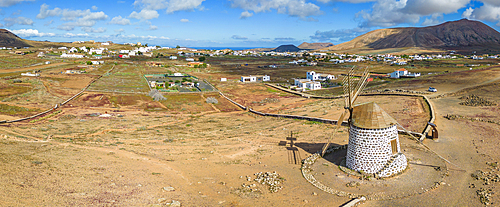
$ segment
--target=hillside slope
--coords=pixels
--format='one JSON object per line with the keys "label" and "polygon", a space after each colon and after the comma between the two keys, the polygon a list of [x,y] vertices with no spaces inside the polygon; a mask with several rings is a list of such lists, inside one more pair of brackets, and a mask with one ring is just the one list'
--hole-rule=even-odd
{"label": "hillside slope", "polygon": [[31,45],[27,43],[22,39],[16,35],[5,29],[0,29],[0,47],[30,47]]}
{"label": "hillside slope", "polygon": [[474,21],[463,19],[456,21],[448,22],[434,26],[418,28],[413,27],[405,28],[396,28],[375,30],[362,35],[348,42],[337,45],[327,48],[329,50],[348,50],[365,48],[379,50],[379,49],[412,47],[445,49],[468,50],[500,50],[500,33],[485,24],[478,21]]}

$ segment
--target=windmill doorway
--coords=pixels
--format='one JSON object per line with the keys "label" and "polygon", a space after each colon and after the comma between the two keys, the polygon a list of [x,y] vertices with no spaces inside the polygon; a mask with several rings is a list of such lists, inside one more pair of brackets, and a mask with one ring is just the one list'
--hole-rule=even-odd
{"label": "windmill doorway", "polygon": [[394,154],[398,153],[397,139],[392,139],[390,143],[391,143],[392,153]]}

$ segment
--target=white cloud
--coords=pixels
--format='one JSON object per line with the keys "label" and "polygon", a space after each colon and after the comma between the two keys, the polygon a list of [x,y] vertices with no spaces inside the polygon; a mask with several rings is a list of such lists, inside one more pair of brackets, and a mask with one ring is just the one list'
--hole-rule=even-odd
{"label": "white cloud", "polygon": [[16,24],[23,25],[29,25],[31,26],[35,23],[29,18],[23,17],[19,17],[11,18],[13,17],[8,17],[3,19],[5,23],[5,26],[8,27],[12,26]]}
{"label": "white cloud", "polygon": [[144,9],[139,12],[133,11],[129,16],[129,18],[139,19],[143,20],[147,20],[152,19],[160,17],[159,16],[158,12],[156,10],[152,10]]}
{"label": "white cloud", "polygon": [[150,25],[148,30],[157,30],[158,28],[158,27],[154,25]]}
{"label": "white cloud", "polygon": [[441,14],[435,14],[431,15],[431,18],[426,18],[422,24],[423,26],[427,26],[436,25],[440,23],[442,21],[437,18],[441,18],[444,16]]}
{"label": "white cloud", "polygon": [[1,23],[0,22],[0,27],[4,27],[5,26]]}
{"label": "white cloud", "polygon": [[354,3],[358,3],[373,2],[377,0],[318,0],[318,1],[323,3],[336,2],[343,2]]}
{"label": "white cloud", "polygon": [[159,10],[166,9],[167,14],[168,13],[172,13],[178,11],[188,10],[193,10],[197,8],[200,8],[200,6],[204,0],[135,0],[133,5],[142,9],[151,10]]}
{"label": "white cloud", "polygon": [[469,18],[471,17],[474,10],[474,9],[470,7],[464,11],[462,15],[463,18]]}
{"label": "white cloud", "polygon": [[245,11],[241,13],[240,18],[241,19],[245,19],[253,16],[253,13],[246,11]]}
{"label": "white cloud", "polygon": [[86,33],[84,34],[79,34],[67,33],[62,36],[66,38],[82,37],[89,37],[90,35]]}
{"label": "white cloud", "polygon": [[333,30],[321,32],[323,31],[316,31],[314,35],[309,37],[311,38],[311,39],[322,42],[328,41],[332,41],[336,42],[337,41],[348,41],[352,39],[369,31],[367,28],[363,28],[357,27],[358,28],[348,29]]}
{"label": "white cloud", "polygon": [[56,28],[60,30],[70,31],[74,30],[75,26],[67,25],[66,25],[62,24],[64,25],[60,25]]}
{"label": "white cloud", "polygon": [[130,20],[122,17],[121,16],[117,16],[113,18],[112,19],[109,23],[111,24],[124,25],[130,25]]}
{"label": "white cloud", "polygon": [[74,29],[74,27],[91,27],[95,25],[99,20],[104,20],[108,18],[108,17],[105,13],[101,11],[102,12],[90,12],[84,16],[80,18],[76,19],[76,21],[70,22],[65,23],[59,26],[58,29],[69,31]]}
{"label": "white cloud", "polygon": [[39,19],[44,19],[48,17],[57,16],[61,14],[62,10],[59,8],[54,8],[53,10],[49,10],[49,5],[48,5],[44,3],[44,4],[41,5],[40,8],[39,14],[35,17]]}
{"label": "white cloud", "polygon": [[114,30],[116,33],[121,33],[125,31],[123,28],[118,29]]}
{"label": "white cloud", "polygon": [[0,0],[0,7],[9,7],[16,4],[26,1],[36,1],[34,0]]}
{"label": "white cloud", "polygon": [[238,40],[246,40],[249,38],[242,36],[238,35],[234,35],[230,38]]}
{"label": "white cloud", "polygon": [[103,33],[108,29],[104,28],[100,27],[100,28],[95,29],[91,27],[82,27],[82,31],[89,33]]}
{"label": "white cloud", "polygon": [[42,33],[35,29],[22,29],[18,30],[11,30],[11,32],[19,36],[24,38],[35,37],[40,37],[55,36],[55,34],[53,33]]}
{"label": "white cloud", "polygon": [[473,19],[489,21],[494,22],[498,22],[498,25],[500,25],[500,6],[491,5],[487,3],[484,4],[484,5],[478,8],[471,10],[470,13],[466,13],[467,11],[462,15],[468,15],[468,18],[472,18]]}
{"label": "white cloud", "polygon": [[447,14],[457,12],[457,10],[466,6],[471,0],[408,0],[404,9],[402,10],[407,12],[422,15],[429,15],[439,13],[443,13]]}
{"label": "white cloud", "polygon": [[252,11],[255,13],[267,12],[273,10],[277,10],[278,13],[287,14],[291,16],[301,17],[303,18],[308,16],[312,16],[322,14],[320,7],[312,3],[309,3],[304,0],[229,0],[232,2],[231,5],[234,8],[239,8],[243,9],[247,11]]}
{"label": "white cloud", "polygon": [[[97,12],[93,12],[89,9],[85,10],[75,10],[55,8],[49,11],[49,6],[46,4],[42,4],[40,7],[40,11],[36,18],[43,19],[48,17],[57,16],[61,16],[61,20],[66,21],[71,21],[73,22],[68,22],[58,26],[57,28],[61,30],[71,31],[76,27],[91,27],[95,25],[99,21],[107,19],[108,17],[103,11]],[[94,10],[98,7],[93,7]]]}
{"label": "white cloud", "polygon": [[192,10],[199,7],[204,0],[170,0],[169,5],[168,3],[167,13],[172,13],[178,11],[188,10]]}
{"label": "white cloud", "polygon": [[486,4],[492,5],[493,6],[500,7],[500,1],[496,0],[479,0],[482,2]]}
{"label": "white cloud", "polygon": [[[356,14],[356,17],[362,19],[361,26],[366,27],[375,27],[373,26],[388,27],[404,23],[417,24],[422,16],[447,14],[451,13],[455,13],[460,9],[465,7],[471,0],[378,0],[374,4],[371,11],[361,11]],[[423,22],[427,24],[438,23],[437,19],[427,19]]]}
{"label": "white cloud", "polygon": [[166,0],[135,0],[133,4],[133,5],[137,7],[141,7],[145,9],[152,10],[159,10],[164,9],[168,7],[168,1]]}
{"label": "white cloud", "polygon": [[181,18],[180,22],[186,23],[190,21],[187,19],[182,19]]}
{"label": "white cloud", "polygon": [[95,11],[96,10],[98,10],[98,7],[96,6],[92,6],[91,9]]}

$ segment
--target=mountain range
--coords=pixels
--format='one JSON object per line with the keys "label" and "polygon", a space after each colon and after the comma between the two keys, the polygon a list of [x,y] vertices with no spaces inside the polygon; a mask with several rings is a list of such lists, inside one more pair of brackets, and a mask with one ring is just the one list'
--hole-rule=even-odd
{"label": "mountain range", "polygon": [[453,50],[466,52],[475,50],[483,52],[487,52],[500,51],[500,33],[482,22],[463,19],[462,20],[446,22],[435,26],[423,27],[418,27],[395,28],[375,30],[359,36],[348,42],[326,48],[326,50],[338,51],[361,50],[378,50],[394,48],[407,48],[414,47],[430,49]]}

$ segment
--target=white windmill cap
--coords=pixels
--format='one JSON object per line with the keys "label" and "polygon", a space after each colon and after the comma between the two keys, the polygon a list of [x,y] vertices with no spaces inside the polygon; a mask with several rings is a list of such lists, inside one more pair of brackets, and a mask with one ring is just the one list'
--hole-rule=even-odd
{"label": "white windmill cap", "polygon": [[398,122],[388,114],[374,102],[370,102],[353,107],[352,118],[352,124],[357,127],[367,129],[380,129],[387,128],[396,124]]}

